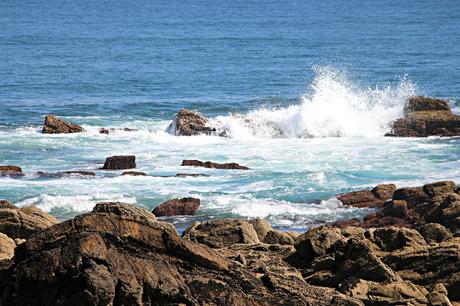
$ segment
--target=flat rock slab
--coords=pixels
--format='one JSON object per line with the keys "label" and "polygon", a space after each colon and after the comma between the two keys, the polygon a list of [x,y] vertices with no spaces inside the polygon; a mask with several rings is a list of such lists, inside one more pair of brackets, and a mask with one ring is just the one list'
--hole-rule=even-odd
{"label": "flat rock slab", "polygon": [[181,166],[190,166],[201,167],[219,169],[223,169],[228,170],[232,169],[241,170],[248,170],[251,168],[244,166],[240,165],[236,163],[216,163],[208,161],[205,162],[197,160],[183,160]]}

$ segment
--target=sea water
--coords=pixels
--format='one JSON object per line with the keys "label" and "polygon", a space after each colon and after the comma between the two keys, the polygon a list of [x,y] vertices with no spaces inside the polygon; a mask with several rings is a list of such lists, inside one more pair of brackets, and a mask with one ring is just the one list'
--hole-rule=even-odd
{"label": "sea water", "polygon": [[[460,139],[432,137],[420,139],[383,137],[392,121],[402,116],[404,104],[410,96],[422,94],[447,99],[457,114],[459,104],[460,6],[457,1],[380,1],[376,3],[357,1],[146,1],[5,1],[0,1],[0,164],[20,165],[27,175],[20,179],[0,178],[0,197],[21,205],[34,204],[63,220],[90,210],[99,201],[122,201],[151,209],[169,198],[191,196],[203,200],[197,216],[167,218],[181,229],[193,221],[224,217],[265,218],[278,228],[301,231],[313,225],[364,216],[369,210],[343,207],[333,195],[389,182],[402,186],[412,186],[438,180],[460,180]],[[208,117],[213,125],[226,130],[228,137],[207,136],[179,137],[167,134],[167,126],[181,107],[196,109]],[[110,172],[98,170],[108,155],[136,154],[138,169],[150,175],[146,177],[120,176],[121,171]],[[68,135],[44,135],[40,133],[43,115],[53,113],[83,126],[87,132]],[[252,169],[237,171],[180,167],[182,159],[196,159],[220,162],[237,162]],[[37,171],[54,172],[67,170],[87,170],[96,172],[96,177],[69,176],[58,178],[46,178],[36,175]],[[101,127],[138,129],[132,132],[119,130],[107,135],[98,133]],[[206,177],[166,177],[177,173],[204,173]]]}

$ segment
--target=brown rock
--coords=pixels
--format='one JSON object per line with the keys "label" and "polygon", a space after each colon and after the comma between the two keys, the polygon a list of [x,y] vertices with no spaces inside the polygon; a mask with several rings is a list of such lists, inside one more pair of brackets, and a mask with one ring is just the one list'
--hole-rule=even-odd
{"label": "brown rock", "polygon": [[436,182],[429,184],[424,185],[423,188],[426,194],[433,198],[434,197],[442,194],[451,193],[455,193],[455,192],[457,188],[455,182],[451,181],[439,181],[441,182]]}
{"label": "brown rock", "polygon": [[198,209],[200,205],[200,199],[188,197],[184,198],[178,199],[173,199],[163,203],[158,206],[152,211],[155,216],[164,216],[187,215],[194,215]]}
{"label": "brown rock", "polygon": [[417,229],[419,232],[424,238],[427,243],[438,243],[452,238],[453,237],[452,233],[448,230],[442,225],[438,223],[426,223],[428,224],[423,224],[418,227]]}
{"label": "brown rock", "polygon": [[393,198],[394,193],[396,189],[396,185],[394,184],[378,184],[373,190],[372,188],[372,192],[375,196],[381,200],[386,201]]}
{"label": "brown rock", "polygon": [[422,204],[420,203],[428,202],[430,199],[429,195],[427,194],[426,193],[422,187],[408,187],[406,188],[401,188],[396,190],[393,196],[394,201],[395,200],[405,200],[407,203],[409,207],[415,205]]}
{"label": "brown rock", "polygon": [[248,170],[249,168],[245,166],[242,166],[236,163],[221,163],[223,164],[207,161],[205,162],[197,160],[183,160],[181,166],[188,166],[203,167],[207,168],[224,169]]}
{"label": "brown rock", "polygon": [[133,171],[124,171],[122,174],[122,176],[128,175],[133,176],[147,176],[147,174],[143,172]]}
{"label": "brown rock", "polygon": [[189,227],[183,234],[184,238],[207,245],[214,248],[221,248],[226,246],[230,246],[234,244],[253,244],[260,243],[257,233],[249,222],[236,219],[219,219],[217,220],[213,220],[201,223],[200,222],[196,222]]}
{"label": "brown rock", "polygon": [[114,156],[106,158],[106,160],[104,166],[100,169],[107,170],[119,170],[136,168],[136,163],[135,161],[136,157],[131,155],[132,156],[129,155],[125,156]]}
{"label": "brown rock", "polygon": [[209,177],[210,175],[199,173],[178,173],[174,176],[179,177]]}
{"label": "brown rock", "polygon": [[409,218],[409,214],[407,206],[407,202],[403,200],[391,200],[393,201],[386,202],[380,212],[381,216],[402,218],[401,219]]}
{"label": "brown rock", "polygon": [[272,231],[272,228],[268,221],[264,220],[266,219],[257,218],[255,218],[257,219],[249,220],[249,222],[253,227],[256,232],[258,237],[260,241],[264,241],[265,238],[270,231]]}
{"label": "brown rock", "polygon": [[200,113],[186,109],[181,109],[175,117],[173,121],[168,128],[168,131],[172,134],[178,136],[186,136],[199,135],[201,134],[210,135],[217,130],[209,126],[209,121],[204,117]]}
{"label": "brown rock", "polygon": [[414,112],[423,111],[450,111],[450,107],[447,101],[439,99],[432,98],[420,96],[416,96],[409,99],[408,103],[405,107],[405,114],[408,115]]}
{"label": "brown rock", "polygon": [[46,115],[44,125],[42,131],[43,134],[64,134],[82,132],[84,131],[82,127],[78,125],[74,124],[72,124],[53,115]]}
{"label": "brown rock", "polygon": [[356,191],[339,195],[337,197],[344,205],[356,207],[375,207],[383,205],[383,201],[375,196],[373,192],[369,190],[362,190],[360,191]]}
{"label": "brown rock", "polygon": [[2,233],[0,233],[0,260],[11,259],[14,255],[14,250],[16,246],[16,245],[15,241],[6,235]]}
{"label": "brown rock", "polygon": [[313,228],[297,238],[294,245],[300,258],[304,259],[308,262],[311,262],[315,257],[326,254],[329,248],[336,242],[340,240],[344,240],[345,238],[341,233],[340,229],[327,226],[322,226]]}
{"label": "brown rock", "polygon": [[22,238],[27,239],[32,235],[60,222],[57,219],[36,207],[30,206],[11,209],[5,208],[0,210],[0,232],[4,233],[12,238]]}
{"label": "brown rock", "polygon": [[4,176],[15,177],[24,176],[24,175],[21,168],[16,166],[0,166],[0,177]]}

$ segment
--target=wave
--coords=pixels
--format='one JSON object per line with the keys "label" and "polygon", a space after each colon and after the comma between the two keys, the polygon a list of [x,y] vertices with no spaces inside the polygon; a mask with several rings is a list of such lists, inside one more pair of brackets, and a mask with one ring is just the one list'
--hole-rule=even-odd
{"label": "wave", "polygon": [[298,104],[282,108],[269,109],[263,108],[244,114],[234,114],[227,116],[220,116],[212,119],[210,124],[225,132],[229,136],[235,138],[257,137],[264,138],[276,138],[280,137],[293,138],[360,136],[369,137],[382,136],[388,131],[390,123],[403,115],[403,107],[408,98],[415,94],[415,85],[405,77],[395,86],[387,85],[383,87],[376,86],[368,88],[364,88],[350,79],[347,74],[329,67],[315,68],[316,77],[310,87],[310,93],[302,96]]}

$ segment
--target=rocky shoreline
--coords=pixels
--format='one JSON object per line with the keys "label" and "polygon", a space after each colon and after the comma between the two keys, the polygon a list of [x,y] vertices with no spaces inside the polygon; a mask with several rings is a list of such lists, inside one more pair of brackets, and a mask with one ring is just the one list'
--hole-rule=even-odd
{"label": "rocky shoreline", "polygon": [[[282,232],[272,228],[265,220],[220,219],[193,223],[180,237],[172,224],[157,219],[154,214],[142,208],[122,203],[98,203],[91,212],[60,223],[53,217],[35,207],[18,208],[5,201],[0,201],[0,305],[295,305],[456,305],[460,302],[460,191],[454,182],[444,180],[419,187],[399,188],[390,184],[337,196],[344,204],[362,207],[374,207],[376,211],[362,220],[354,219],[316,227],[304,233]],[[188,202],[191,210],[198,209],[199,199],[172,201],[174,207]]]}

